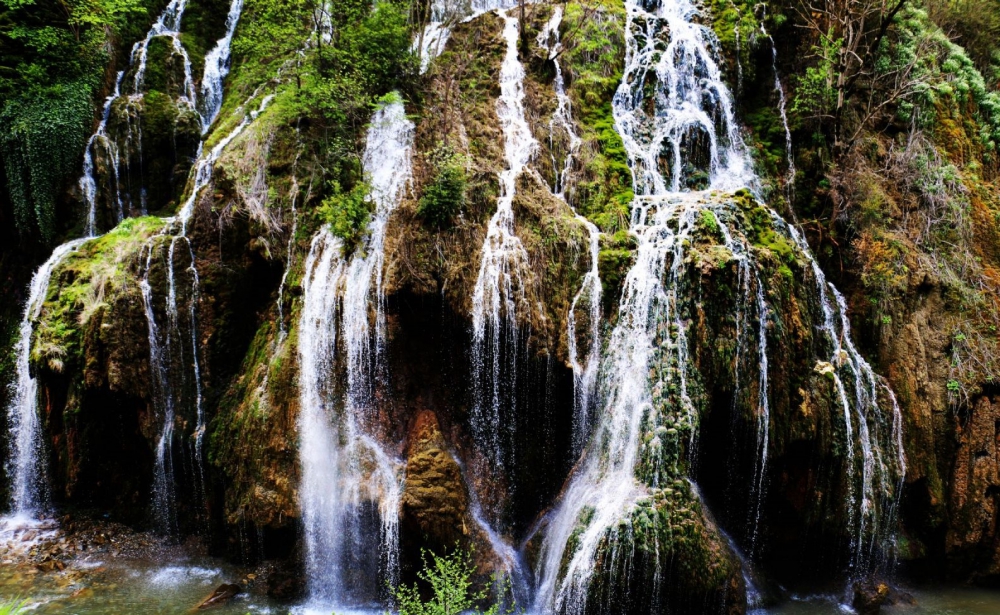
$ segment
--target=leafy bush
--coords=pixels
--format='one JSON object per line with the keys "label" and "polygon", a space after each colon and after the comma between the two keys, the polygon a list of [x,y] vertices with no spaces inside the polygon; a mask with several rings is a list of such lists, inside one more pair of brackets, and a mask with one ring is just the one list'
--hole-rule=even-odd
{"label": "leafy bush", "polygon": [[112,43],[137,37],[149,25],[141,16],[150,14],[151,0],[0,0],[0,46],[3,58],[0,80],[0,156],[3,160],[6,189],[14,208],[15,221],[22,234],[39,233],[46,242],[54,240],[54,202],[67,179],[78,170],[83,145],[93,114],[92,98],[103,83]]}
{"label": "leafy bush", "polygon": [[927,6],[930,17],[955,42],[963,46],[974,62],[979,71],[986,75],[991,75],[1000,65],[1000,51],[996,43],[1000,36],[1000,0],[929,0]]}
{"label": "leafy bush", "polygon": [[367,120],[373,104],[384,94],[400,87],[416,70],[416,59],[410,48],[410,33],[405,5],[382,0],[372,9],[369,0],[348,0],[339,4],[333,18],[334,39],[329,44],[318,47],[316,58],[318,73],[303,80],[300,98],[306,106],[320,113],[331,128],[340,129],[354,127]]}
{"label": "leafy bush", "polygon": [[435,178],[426,187],[418,205],[417,213],[430,224],[439,228],[446,227],[465,205],[465,193],[467,181],[463,158],[446,146],[440,145],[429,156],[436,173]]}
{"label": "leafy bush", "polygon": [[369,198],[370,186],[364,182],[357,182],[352,189],[344,191],[338,181],[330,181],[331,194],[324,199],[319,209],[319,214],[326,223],[330,225],[330,231],[344,242],[345,253],[353,252],[364,236],[373,208],[372,204]]}
{"label": "leafy bush", "polygon": [[92,111],[90,100],[91,88],[80,82],[51,87],[43,92],[33,91],[30,96],[9,100],[0,111],[0,156],[3,160],[7,191],[14,210],[15,222],[22,233],[38,232],[46,242],[52,242],[55,231],[55,206],[59,191],[65,179],[78,170],[81,156]]}
{"label": "leafy bush", "polygon": [[429,561],[425,550],[423,554],[424,568],[417,576],[430,587],[430,598],[423,601],[418,585],[401,586],[394,591],[399,615],[458,615],[462,613],[469,613],[481,615],[508,615],[514,611],[514,606],[503,607],[504,600],[509,593],[509,586],[503,584],[498,600],[494,602],[485,610],[479,610],[478,606],[486,602],[489,596],[489,588],[474,590],[472,579],[475,571],[470,553],[457,549],[449,555],[439,556],[431,552]]}

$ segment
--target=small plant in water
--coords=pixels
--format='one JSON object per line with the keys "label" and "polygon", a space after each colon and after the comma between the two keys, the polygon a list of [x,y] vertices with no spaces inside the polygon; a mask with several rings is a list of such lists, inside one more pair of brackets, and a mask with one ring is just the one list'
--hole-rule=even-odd
{"label": "small plant in water", "polygon": [[27,603],[27,600],[11,600],[0,602],[0,615],[20,615],[25,612],[25,607]]}
{"label": "small plant in water", "polygon": [[491,577],[493,587],[497,588],[495,599],[485,610],[479,610],[479,606],[486,603],[490,594],[489,586],[478,590],[473,589],[474,568],[471,553],[456,548],[450,555],[440,556],[432,552],[422,551],[424,566],[417,577],[429,587],[429,596],[425,601],[417,584],[410,586],[400,585],[393,593],[398,606],[398,615],[457,615],[461,613],[470,613],[476,615],[511,615],[515,609],[513,600],[508,600],[510,593],[509,582],[497,582],[496,576]]}

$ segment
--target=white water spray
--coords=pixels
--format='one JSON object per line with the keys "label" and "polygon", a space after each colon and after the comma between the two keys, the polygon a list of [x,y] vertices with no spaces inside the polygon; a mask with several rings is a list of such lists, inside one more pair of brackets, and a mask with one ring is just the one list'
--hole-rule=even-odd
{"label": "white water spray", "polygon": [[225,35],[217,41],[216,45],[205,57],[205,64],[201,86],[201,100],[202,134],[206,134],[218,115],[222,104],[224,81],[229,72],[231,56],[231,42],[243,8],[243,0],[232,0],[227,17]]}
{"label": "white water spray", "polygon": [[[306,568],[311,604],[330,606],[358,605],[374,598],[371,594],[385,588],[376,581],[398,582],[398,513],[402,494],[401,463],[392,457],[378,441],[374,392],[382,368],[381,351],[385,336],[383,278],[385,229],[390,216],[399,204],[410,178],[414,126],[406,116],[402,101],[390,101],[375,113],[368,131],[363,166],[376,209],[362,244],[348,262],[343,256],[343,243],[324,228],[315,235],[305,265],[299,335],[300,393],[301,412],[299,426],[301,474],[300,497],[306,545]],[[346,395],[338,395],[338,320],[346,357]],[[378,544],[368,542],[371,535],[378,535]]]}
{"label": "white water spray", "polygon": [[55,249],[51,255],[34,273],[29,289],[29,297],[22,316],[15,353],[16,380],[10,385],[11,400],[7,409],[11,452],[6,469],[11,491],[9,510],[13,517],[31,518],[43,513],[48,501],[41,420],[37,402],[38,386],[30,370],[30,359],[34,322],[39,316],[46,296],[53,271],[65,257],[76,250],[86,239],[77,239],[61,245]]}

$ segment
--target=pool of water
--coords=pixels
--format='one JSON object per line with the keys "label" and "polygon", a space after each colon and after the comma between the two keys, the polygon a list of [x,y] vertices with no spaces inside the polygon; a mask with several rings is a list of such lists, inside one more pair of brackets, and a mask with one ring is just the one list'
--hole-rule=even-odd
{"label": "pool of water", "polygon": [[[157,613],[161,614],[190,613],[222,583],[241,583],[247,580],[234,568],[212,559],[182,560],[165,565],[154,561],[122,561],[93,559],[78,561],[64,571],[40,572],[22,567],[0,567],[0,599],[26,598],[31,612],[41,615],[97,615]],[[219,614],[284,613],[285,609],[279,609],[252,590],[206,612]]]}
{"label": "pool of water", "polygon": [[[882,608],[882,613],[886,615],[1000,615],[1000,591],[995,591],[967,588],[936,588],[932,590],[914,590],[910,592],[916,600],[917,605],[901,605]],[[830,596],[796,597],[779,606],[763,611],[768,615],[843,615],[854,611],[847,606],[839,604],[835,598]]]}

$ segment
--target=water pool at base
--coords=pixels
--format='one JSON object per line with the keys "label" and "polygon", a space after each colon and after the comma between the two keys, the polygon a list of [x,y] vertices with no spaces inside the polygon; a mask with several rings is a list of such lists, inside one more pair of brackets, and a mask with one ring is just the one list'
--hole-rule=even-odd
{"label": "water pool at base", "polygon": [[[936,588],[910,591],[916,601],[917,605],[900,605],[882,608],[883,615],[1000,615],[1000,591],[969,588]],[[779,606],[762,611],[754,611],[755,615],[829,615],[842,615],[855,612],[845,605],[838,604],[834,597],[825,596],[792,599]]]}
{"label": "water pool at base", "polygon": [[[235,568],[213,560],[183,560],[164,565],[160,562],[146,561],[114,561],[110,559],[78,562],[74,567],[58,572],[35,572],[29,569],[0,566],[0,600],[27,599],[29,613],[41,615],[123,615],[190,613],[222,583],[240,583],[244,578]],[[201,612],[224,615],[254,613],[284,613],[286,609],[277,607],[252,590],[227,603]]]}
{"label": "water pool at base", "polygon": [[[0,564],[0,600],[27,598],[30,613],[41,615],[121,615],[213,613],[221,615],[242,615],[253,613],[305,615],[347,614],[382,615],[379,609],[355,610],[316,605],[296,605],[280,604],[266,598],[261,588],[250,586],[247,592],[222,605],[201,611],[195,608],[222,583],[248,583],[247,570],[214,558],[181,556],[172,553],[144,559],[130,559],[109,557],[79,558],[63,571],[43,572],[29,567]],[[1000,615],[1000,591],[948,587],[911,591],[918,604],[884,607],[883,615]],[[841,615],[854,612],[849,608],[837,603],[836,596],[795,597],[776,607],[753,611],[751,615]]]}

